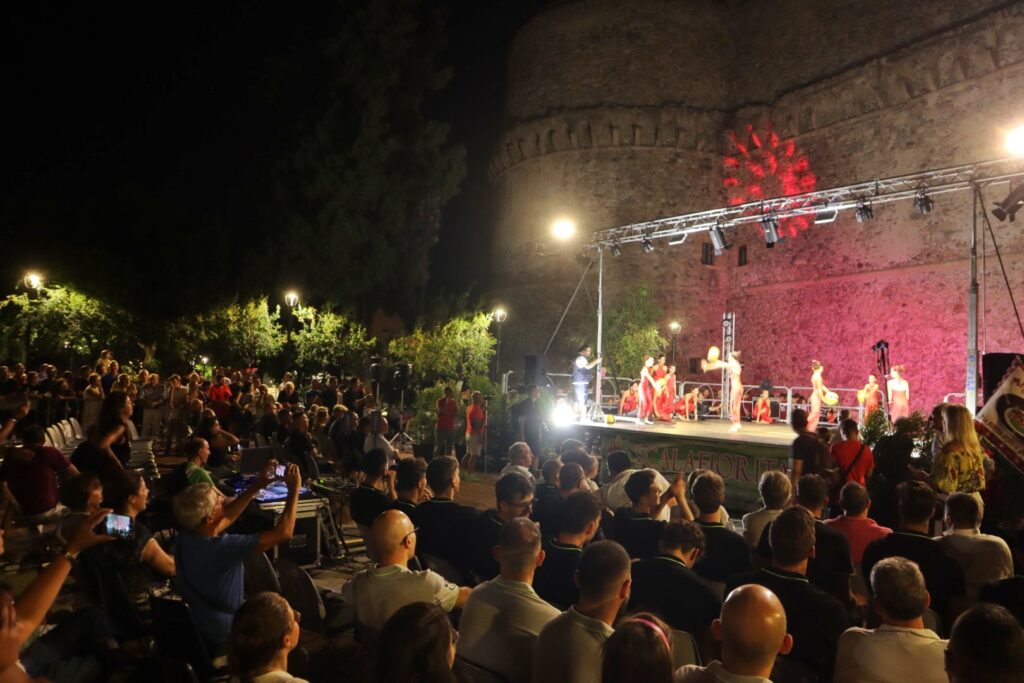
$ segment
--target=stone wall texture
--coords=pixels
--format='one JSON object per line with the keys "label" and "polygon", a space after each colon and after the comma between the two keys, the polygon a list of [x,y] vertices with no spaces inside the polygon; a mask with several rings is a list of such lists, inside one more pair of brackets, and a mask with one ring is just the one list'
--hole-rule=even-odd
{"label": "stone wall texture", "polygon": [[[503,367],[521,368],[521,354],[542,351],[581,272],[565,255],[534,257],[525,244],[546,239],[553,217],[571,215],[584,231],[723,206],[730,198],[723,186],[723,158],[734,151],[734,136],[749,144],[749,131],[772,131],[804,155],[821,188],[1003,157],[1003,131],[1024,121],[1024,3],[987,0],[764,0],[731,3],[712,0],[578,0],[558,3],[540,13],[520,31],[510,52],[505,131],[489,169],[499,194],[494,294],[514,311],[503,331]],[[621,259],[605,255],[606,308],[615,306],[615,295],[632,284],[648,283],[667,318],[683,322],[677,357],[697,357],[721,339],[720,317],[727,309],[737,315],[737,347],[744,351],[747,383],[769,378],[778,385],[808,386],[812,357],[826,364],[825,381],[835,387],[860,387],[875,364],[871,345],[882,337],[891,343],[893,362],[906,364],[916,410],[964,388],[971,198],[969,192],[938,196],[933,214],[916,216],[909,201],[875,207],[876,221],[861,224],[845,214],[832,224],[813,226],[767,251],[757,227],[734,228],[729,235],[736,246],[709,266],[699,263],[703,236],[647,254],[628,244]],[[987,239],[981,345],[987,351],[1024,351],[991,241]],[[1024,300],[1024,223],[993,224],[1014,293]],[[593,319],[593,279],[569,315],[570,324]],[[563,334],[548,352],[548,370],[561,371],[572,351]],[[987,204],[1003,198],[1009,186],[987,188]],[[738,266],[739,246],[746,246],[749,264]]]}

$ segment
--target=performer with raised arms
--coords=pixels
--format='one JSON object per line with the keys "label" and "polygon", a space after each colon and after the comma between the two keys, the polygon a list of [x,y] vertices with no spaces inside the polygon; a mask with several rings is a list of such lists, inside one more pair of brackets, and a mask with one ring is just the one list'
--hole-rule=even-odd
{"label": "performer with raised arms", "polygon": [[891,369],[891,378],[887,382],[887,395],[889,407],[889,414],[890,420],[893,424],[898,419],[910,416],[909,401],[909,383],[903,377],[904,365],[894,365]]}
{"label": "performer with raised arms", "polygon": [[744,391],[741,376],[740,352],[735,350],[731,352],[727,361],[722,361],[719,356],[720,352],[718,348],[713,346],[709,349],[708,358],[701,360],[701,367],[705,372],[717,369],[729,370],[730,377],[729,416],[731,422],[730,433],[740,430],[740,410],[742,398]]}
{"label": "performer with raised arms", "polygon": [[823,366],[819,360],[812,360],[811,364],[812,372],[811,382],[812,386],[812,392],[810,398],[810,410],[808,414],[808,420],[807,431],[814,433],[816,429],[820,418],[822,403],[825,401],[828,390],[825,386],[822,378]]}
{"label": "performer with raised arms", "polygon": [[654,399],[656,388],[656,383],[652,373],[652,368],[654,364],[654,358],[648,355],[644,359],[644,364],[640,372],[639,410],[637,418],[637,424],[653,424],[652,414],[654,410]]}

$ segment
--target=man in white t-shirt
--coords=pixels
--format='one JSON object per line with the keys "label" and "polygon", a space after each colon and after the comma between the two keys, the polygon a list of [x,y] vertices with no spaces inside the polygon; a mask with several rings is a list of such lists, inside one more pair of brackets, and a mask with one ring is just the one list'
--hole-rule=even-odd
{"label": "man in white t-shirt", "polygon": [[[625,485],[630,476],[639,470],[631,467],[631,459],[627,452],[619,450],[610,452],[606,458],[611,480],[607,483],[600,487],[598,495],[604,505],[613,510],[632,507],[632,503],[625,492]],[[661,491],[668,491],[670,487],[668,480],[655,470],[651,470],[655,475],[655,481]],[[664,521],[669,521],[671,514],[671,505],[666,505],[659,512],[656,519]],[[671,504],[675,504],[674,500]]]}
{"label": "man in white t-shirt", "polygon": [[501,529],[500,542],[495,551],[500,567],[500,575],[475,587],[466,602],[459,623],[458,657],[501,676],[507,681],[527,683],[531,680],[534,645],[542,627],[561,613],[537,595],[532,586],[534,572],[544,559],[539,526],[525,517],[520,517],[504,523]]}
{"label": "man in white t-shirt", "polygon": [[413,602],[430,602],[449,612],[465,603],[470,591],[450,583],[432,570],[410,571],[407,566],[410,559],[414,557],[416,548],[416,531],[406,514],[397,510],[389,510],[379,515],[373,523],[370,539],[376,550],[379,561],[374,567],[358,573],[343,586],[342,593],[345,602],[354,606],[357,627],[362,643],[374,643],[388,617],[402,607]]}
{"label": "man in white t-shirt", "polygon": [[860,681],[871,681],[875,683],[903,683],[907,681],[918,683],[944,683],[947,679],[945,669],[945,654],[947,641],[940,639],[936,633],[924,627],[923,615],[930,602],[923,575],[917,564],[899,556],[883,559],[873,566],[870,577],[875,609],[884,622],[878,629],[850,628],[840,636],[833,683],[854,683]]}
{"label": "man in white t-shirt", "polygon": [[499,476],[503,476],[510,472],[516,472],[523,475],[529,481],[531,486],[535,486],[536,482],[533,473],[529,470],[534,459],[534,455],[529,445],[525,441],[514,442],[509,448],[507,458],[508,462],[501,472]]}
{"label": "man in white t-shirt", "polygon": [[612,626],[622,606],[629,597],[631,584],[630,559],[623,547],[613,541],[600,541],[587,546],[582,553],[576,575],[580,591],[579,601],[565,612],[548,622],[538,636],[533,657],[533,683],[588,683],[601,680],[602,646],[613,631]]}
{"label": "man in white t-shirt", "polygon": [[960,566],[964,574],[966,594],[970,598],[976,598],[980,590],[986,583],[1012,577],[1014,573],[1012,554],[1007,543],[1000,537],[979,532],[982,511],[974,495],[963,493],[953,493],[947,500],[945,506],[945,522],[947,529],[943,536],[936,539],[946,555],[954,559]]}
{"label": "man in white t-shirt", "polygon": [[596,358],[592,362],[589,358],[592,352],[590,345],[584,344],[580,348],[572,369],[572,384],[575,395],[579,419],[583,419],[586,414],[586,405],[588,389],[593,374],[592,369],[601,362],[601,358]]}

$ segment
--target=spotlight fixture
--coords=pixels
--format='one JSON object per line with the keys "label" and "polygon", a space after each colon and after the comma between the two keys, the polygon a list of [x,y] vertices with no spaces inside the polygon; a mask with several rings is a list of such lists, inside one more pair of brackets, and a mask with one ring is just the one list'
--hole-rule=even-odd
{"label": "spotlight fixture", "polygon": [[915,197],[914,202],[915,211],[920,215],[930,214],[934,208],[934,201],[926,193],[924,189],[920,189]]}
{"label": "spotlight fixture", "polygon": [[621,246],[617,243],[612,243],[609,248],[610,251],[614,257],[620,257],[622,253]]}
{"label": "spotlight fixture", "polygon": [[685,243],[688,237],[688,233],[675,238],[669,240],[668,245],[671,246],[679,246]]}
{"label": "spotlight fixture", "polygon": [[645,237],[641,243],[641,247],[644,253],[651,253],[655,251],[655,246],[653,240],[649,237]]}
{"label": "spotlight fixture", "polygon": [[1024,183],[1011,190],[1006,198],[996,204],[996,208],[992,210],[992,214],[1000,221],[1004,221],[1008,218],[1010,222],[1014,222],[1016,213],[1024,204]]}
{"label": "spotlight fixture", "polygon": [[838,210],[829,206],[826,202],[815,209],[814,224],[826,224],[834,222],[838,215]]}
{"label": "spotlight fixture", "polygon": [[862,199],[855,209],[855,215],[858,223],[863,223],[873,221],[874,219],[873,209],[870,203]]}
{"label": "spotlight fixture", "polygon": [[732,247],[731,243],[727,242],[723,228],[721,224],[717,224],[709,228],[709,234],[714,250],[715,255],[722,256],[723,251]]}
{"label": "spotlight fixture", "polygon": [[761,218],[761,222],[767,248],[773,248],[780,239],[779,228],[779,221],[776,215],[772,213],[764,213]]}

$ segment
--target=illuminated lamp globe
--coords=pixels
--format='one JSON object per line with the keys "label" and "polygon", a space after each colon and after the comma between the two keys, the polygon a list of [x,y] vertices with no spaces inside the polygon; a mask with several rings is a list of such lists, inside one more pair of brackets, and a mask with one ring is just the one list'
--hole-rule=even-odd
{"label": "illuminated lamp globe", "polygon": [[493,316],[495,321],[500,324],[504,322],[507,318],[508,313],[504,308],[498,307],[493,312]]}
{"label": "illuminated lamp globe", "polygon": [[1024,156],[1024,125],[1021,125],[1007,132],[1005,142],[1005,148],[1008,153],[1015,157]]}
{"label": "illuminated lamp globe", "polygon": [[294,291],[290,291],[285,294],[285,302],[289,307],[293,308],[297,305],[299,298],[298,293]]}
{"label": "illuminated lamp globe", "polygon": [[672,321],[669,325],[670,331],[674,334],[678,333],[682,327],[678,321]]}
{"label": "illuminated lamp globe", "polygon": [[555,221],[552,226],[552,234],[556,239],[564,241],[570,239],[575,235],[576,229],[575,223],[569,219],[563,218]]}

